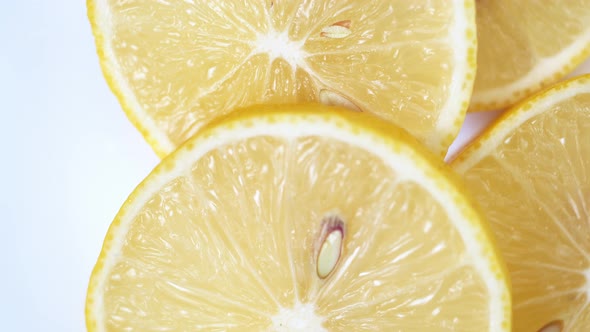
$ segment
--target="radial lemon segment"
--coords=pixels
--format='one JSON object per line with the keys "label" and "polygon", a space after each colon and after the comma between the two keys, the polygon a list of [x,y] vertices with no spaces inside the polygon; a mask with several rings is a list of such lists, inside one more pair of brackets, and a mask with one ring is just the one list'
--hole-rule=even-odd
{"label": "radial lemon segment", "polygon": [[[360,328],[364,324],[370,323],[382,329],[400,329],[406,331],[422,331],[426,328],[437,329],[447,325],[457,331],[484,330],[489,328],[489,306],[485,301],[489,292],[473,267],[467,265],[469,258],[461,240],[442,208],[423,189],[412,183],[400,183],[394,185],[388,195],[382,195],[386,200],[381,202],[375,220],[404,220],[408,222],[393,224],[381,224],[376,222],[368,240],[359,247],[355,244],[345,250],[342,265],[347,271],[336,270],[334,277],[317,294],[318,313],[327,317],[326,326],[336,330],[345,326]],[[404,321],[392,320],[390,315],[402,316]],[[432,208],[424,209],[424,205]]]}
{"label": "radial lemon segment", "polygon": [[493,243],[480,218],[453,183],[442,163],[425,152],[411,137],[373,117],[332,108],[309,105],[269,111],[244,110],[197,133],[187,144],[170,156],[134,191],[111,227],[90,283],[87,304],[89,330],[164,329],[180,330],[193,328],[244,331],[276,330],[341,331],[381,328],[420,331],[426,326],[431,330],[510,330],[508,287]]}
{"label": "radial lemon segment", "polygon": [[[534,67],[536,58],[531,54],[532,50],[528,46],[527,36],[519,28],[517,19],[521,19],[521,10],[513,14],[509,5],[504,2],[494,1],[480,1],[475,5],[478,9],[476,18],[478,38],[478,64],[484,64],[493,65],[497,72],[486,69],[484,65],[478,69],[474,90],[479,91],[494,88],[498,86],[512,83],[515,77],[523,76]],[[510,52],[513,60],[504,58]]]}
{"label": "radial lemon segment", "polygon": [[[362,51],[351,53],[338,53],[318,54],[308,58],[311,75],[316,77],[321,88],[342,93],[353,103],[363,109],[367,109],[367,105],[377,105],[374,112],[383,118],[393,121],[398,120],[407,126],[412,126],[412,131],[421,138],[427,137],[435,126],[438,120],[438,113],[424,114],[423,109],[441,109],[449,97],[449,89],[438,89],[450,85],[452,75],[453,65],[450,61],[441,63],[440,58],[452,59],[452,49],[443,49],[440,45],[426,50],[422,44],[412,45],[408,43],[400,47],[378,53],[371,51]],[[391,59],[394,70],[390,72],[383,71],[383,67],[366,65],[369,63],[376,63],[385,56]],[[405,98],[383,98],[378,90],[383,88],[403,94]],[[358,81],[358,73],[367,80]],[[375,82],[381,82],[376,87]],[[399,112],[391,112],[392,109]]]}
{"label": "radial lemon segment", "polygon": [[[464,304],[465,302],[480,303],[484,296],[477,296],[478,292],[486,292],[478,287],[478,281],[470,279],[470,271],[452,271],[447,275],[434,276],[428,283],[419,283],[415,286],[401,289],[387,291],[379,294],[372,293],[367,296],[369,301],[374,296],[370,307],[360,302],[351,303],[348,307],[336,309],[328,314],[328,318],[325,325],[329,330],[338,331],[345,331],[349,328],[361,329],[367,326],[376,326],[380,329],[387,330],[419,331],[430,330],[434,331],[445,330],[461,331],[488,330],[489,326],[486,322],[487,309],[481,306],[467,308]],[[470,315],[466,312],[458,318],[455,309],[460,307],[468,309]],[[470,296],[455,297],[455,292],[469,292]],[[386,313],[391,314],[395,312],[397,319],[386,319]],[[392,296],[387,300],[383,300],[386,295]],[[433,305],[424,305],[425,301]]]}
{"label": "radial lemon segment", "polygon": [[[281,103],[314,100],[316,92],[313,86],[314,84],[307,73],[301,70],[296,71],[283,60],[277,59],[272,64],[268,62],[268,57],[264,55],[257,55],[252,57],[242,65],[241,70],[233,74],[234,80],[225,80],[213,90],[201,95],[190,103],[190,108],[185,111],[181,111],[170,113],[164,113],[165,117],[159,120],[159,124],[163,126],[171,124],[170,129],[177,128],[170,136],[176,140],[181,141],[191,136],[205,123],[218,115],[218,110],[227,109],[240,104],[245,100],[251,100],[254,104],[271,103]],[[248,81],[249,89],[244,89],[242,85],[243,81]],[[196,120],[188,123],[187,119]],[[273,87],[267,90],[266,86]],[[260,91],[266,91],[262,95]]]}
{"label": "radial lemon segment", "polygon": [[104,71],[129,116],[144,133],[160,155],[167,154],[212,120],[235,109],[255,104],[323,101],[321,90],[341,97],[339,105],[375,114],[406,129],[437,153],[443,154],[459,131],[474,80],[475,14],[473,0],[442,2],[419,1],[411,4],[405,1],[372,1],[362,4],[356,1],[260,1],[249,4],[182,1],[139,1],[89,0],[89,13]]}
{"label": "radial lemon segment", "polygon": [[585,60],[590,54],[590,1],[586,0],[571,1],[566,4],[558,1],[538,2],[492,1],[476,1],[478,46],[477,59],[478,67],[471,104],[471,110],[488,110],[504,108],[532,94],[543,87],[560,79]]}
{"label": "radial lemon segment", "polygon": [[[590,9],[588,0],[579,0],[566,4],[558,2],[536,3],[526,4],[526,10],[523,10],[522,4],[514,2],[505,1],[505,5],[512,14],[513,22],[518,23],[519,27],[517,29],[530,36],[538,37],[545,36],[545,38],[529,38],[527,41],[532,54],[540,58],[547,58],[555,56],[559,51],[564,49],[577,42],[580,36],[588,33],[589,31],[586,19],[590,18]],[[559,20],[559,24],[554,24]],[[521,15],[516,16],[517,13]]]}
{"label": "radial lemon segment", "polygon": [[579,331],[590,323],[587,319],[589,308],[590,281],[588,272],[590,268],[590,204],[588,200],[590,193],[590,160],[588,156],[590,149],[590,77],[582,77],[559,85],[536,96],[508,113],[474,144],[460,155],[454,163],[455,168],[463,174],[469,188],[490,220],[510,271],[513,288],[514,330],[537,330],[554,320],[563,321],[564,330]]}
{"label": "radial lemon segment", "polygon": [[[247,322],[258,317],[251,308],[271,309],[275,304],[273,298],[248,270],[248,266],[243,265],[243,253],[228,244],[231,240],[227,235],[216,232],[217,224],[201,222],[207,219],[207,211],[194,188],[194,183],[185,178],[179,178],[163,187],[158,194],[149,200],[136,217],[121,249],[121,258],[110,273],[104,296],[104,308],[113,310],[107,311],[106,316],[111,318],[110,324],[114,330],[123,329],[126,324],[143,324],[144,329],[152,329],[156,326],[167,326],[176,328],[196,322],[204,324],[219,320],[220,314],[225,314],[226,310],[236,311],[236,315],[231,315],[222,323],[248,326]],[[179,325],[173,321],[181,319],[189,320]],[[241,274],[239,278],[231,278],[235,273]],[[228,283],[241,290],[236,292]]]}

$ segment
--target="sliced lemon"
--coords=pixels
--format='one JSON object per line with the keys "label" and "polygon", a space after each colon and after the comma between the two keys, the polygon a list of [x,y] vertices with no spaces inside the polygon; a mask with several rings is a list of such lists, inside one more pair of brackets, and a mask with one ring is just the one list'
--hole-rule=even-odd
{"label": "sliced lemon", "polygon": [[315,101],[373,113],[408,130],[437,153],[443,155],[460,129],[468,105],[475,74],[475,10],[473,0],[435,1],[363,1],[350,0],[214,2],[206,1],[155,0],[141,1],[88,0],[88,10],[103,71],[128,116],[160,156],[165,156],[211,120],[236,108],[257,104]]}
{"label": "sliced lemon", "polygon": [[454,168],[464,176],[470,189],[490,220],[508,265],[512,281],[515,331],[540,331],[544,325],[548,331],[587,331],[590,324],[590,100],[590,74],[555,86],[522,103],[504,115],[484,134],[453,161]]}
{"label": "sliced lemon", "polygon": [[164,330],[285,331],[510,331],[510,296],[504,270],[487,228],[442,162],[424,151],[409,135],[373,117],[332,107],[309,105],[245,110],[203,129],[178,150],[169,156],[140,184],[125,203],[110,228],[90,282],[87,300],[87,324],[90,331]]}
{"label": "sliced lemon", "polygon": [[471,111],[502,109],[515,103],[563,77],[574,69],[590,55],[590,0],[562,1],[523,1],[501,0],[476,0],[478,49],[477,56],[477,72],[470,109]]}

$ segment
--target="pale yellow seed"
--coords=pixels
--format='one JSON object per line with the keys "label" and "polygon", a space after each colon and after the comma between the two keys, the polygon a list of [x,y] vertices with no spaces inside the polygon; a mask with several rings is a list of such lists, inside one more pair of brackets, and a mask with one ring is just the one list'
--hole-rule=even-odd
{"label": "pale yellow seed", "polygon": [[317,264],[317,273],[320,278],[325,278],[333,271],[337,264],[341,254],[343,238],[343,233],[341,229],[335,229],[326,237],[322,245],[318,255]]}
{"label": "pale yellow seed", "polygon": [[322,89],[319,93],[319,100],[321,104],[332,106],[339,106],[347,108],[354,111],[362,111],[358,106],[348,99],[340,94],[326,89]]}
{"label": "pale yellow seed", "polygon": [[344,38],[350,35],[351,31],[349,27],[341,25],[329,25],[331,26],[324,27],[321,31],[320,36],[322,37],[333,38],[337,39]]}

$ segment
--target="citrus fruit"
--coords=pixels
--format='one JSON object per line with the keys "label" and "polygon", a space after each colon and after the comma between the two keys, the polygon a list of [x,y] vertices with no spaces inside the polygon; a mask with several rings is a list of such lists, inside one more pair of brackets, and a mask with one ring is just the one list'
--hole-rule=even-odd
{"label": "citrus fruit", "polygon": [[477,62],[477,71],[470,108],[471,111],[502,109],[515,103],[565,76],[590,55],[590,0],[562,1],[522,1],[500,0],[476,0],[477,37],[478,41]]}
{"label": "citrus fruit", "polygon": [[566,331],[587,331],[590,323],[590,200],[590,74],[557,85],[527,100],[505,114],[486,132],[455,159],[451,165],[466,179],[468,187],[491,222],[511,275],[513,294],[513,323],[516,331],[539,331],[544,326],[556,326],[556,331],[561,331],[560,326]]}
{"label": "citrus fruit", "polygon": [[168,157],[133,191],[112,224],[90,281],[87,299],[87,323],[89,331],[158,330],[294,331],[510,331],[510,296],[505,271],[487,227],[442,161],[422,148],[410,135],[377,118],[330,106],[253,107],[209,124]]}
{"label": "citrus fruit", "polygon": [[354,0],[244,1],[217,2],[168,0],[138,1],[88,0],[88,11],[103,72],[128,116],[160,156],[165,156],[209,121],[234,109],[256,104],[270,104],[314,101],[372,113],[408,130],[437,153],[443,155],[460,129],[468,105],[475,74],[475,10],[473,0],[449,1],[358,1]]}

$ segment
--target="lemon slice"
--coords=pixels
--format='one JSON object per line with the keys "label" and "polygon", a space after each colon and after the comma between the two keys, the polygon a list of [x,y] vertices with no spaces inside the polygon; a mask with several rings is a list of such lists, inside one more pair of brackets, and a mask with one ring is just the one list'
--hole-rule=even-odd
{"label": "lemon slice", "polygon": [[128,116],[160,156],[165,156],[211,120],[234,109],[251,105],[314,101],[372,113],[407,129],[438,154],[443,155],[460,129],[468,105],[475,74],[475,7],[473,1],[376,1],[366,2],[353,0],[213,2],[206,1],[154,0],[88,0],[88,10],[103,71]]}
{"label": "lemon slice", "polygon": [[539,331],[545,326],[547,331],[587,331],[590,323],[590,180],[590,74],[555,86],[522,103],[507,113],[490,129],[463,152],[453,163],[454,168],[464,176],[470,189],[490,220],[508,265],[512,281],[515,331]]}
{"label": "lemon slice", "polygon": [[515,103],[563,77],[574,69],[590,55],[590,0],[564,1],[523,1],[501,0],[476,0],[478,49],[477,56],[477,73],[470,107],[470,111],[502,109]]}
{"label": "lemon slice", "polygon": [[205,330],[244,331],[510,331],[510,296],[504,269],[485,224],[456,184],[443,162],[427,153],[410,136],[376,118],[334,107],[308,105],[246,110],[207,127],[161,163],[130,196],[110,228],[90,282],[87,300],[87,324],[90,331]]}

